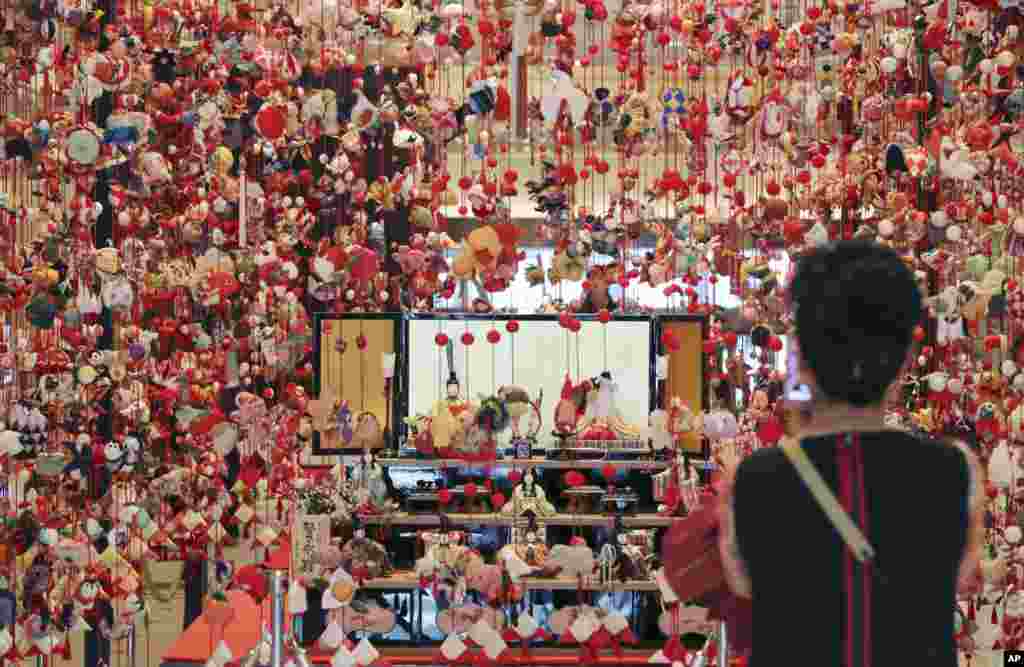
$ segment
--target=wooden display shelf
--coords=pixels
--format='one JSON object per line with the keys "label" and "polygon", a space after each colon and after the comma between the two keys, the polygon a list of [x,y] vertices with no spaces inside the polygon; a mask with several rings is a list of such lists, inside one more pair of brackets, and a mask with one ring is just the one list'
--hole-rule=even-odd
{"label": "wooden display shelf", "polygon": [[[397,512],[385,515],[366,515],[360,517],[363,523],[373,525],[400,525],[429,527],[440,525],[440,516],[436,514],[412,514],[405,512]],[[537,522],[550,526],[611,526],[618,517],[611,515],[582,515],[560,513],[549,517],[537,517]],[[514,517],[492,513],[445,513],[449,523],[460,525],[512,526]],[[628,528],[653,528],[670,526],[678,517],[664,516],[656,514],[622,515],[622,524]]]}
{"label": "wooden display shelf", "polygon": [[571,469],[591,469],[598,470],[609,464],[619,469],[664,470],[670,466],[670,462],[645,460],[553,460],[542,458],[520,459],[500,459],[493,461],[467,461],[459,459],[421,459],[399,458],[381,458],[376,461],[383,466],[425,468],[452,468],[471,467],[478,468],[491,467]]}
{"label": "wooden display shelf", "polygon": [[[420,583],[414,572],[398,572],[389,576],[365,580],[361,585],[362,589],[383,590],[406,590],[418,588]],[[610,584],[602,584],[596,581],[588,580],[583,583],[582,590],[589,591],[609,591],[654,592],[658,590],[657,584],[654,580],[640,581],[614,582]],[[526,590],[579,590],[579,583],[575,578],[569,577],[539,578],[535,577],[522,577],[518,581]]]}

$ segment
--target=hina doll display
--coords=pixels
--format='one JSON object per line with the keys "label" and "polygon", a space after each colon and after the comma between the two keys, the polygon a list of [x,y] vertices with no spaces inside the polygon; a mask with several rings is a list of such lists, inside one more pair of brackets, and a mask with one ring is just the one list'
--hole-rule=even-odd
{"label": "hina doll display", "polygon": [[641,437],[642,428],[627,423],[623,418],[617,404],[618,396],[618,386],[613,380],[610,372],[605,371],[600,377],[593,380],[586,399],[586,408],[579,431],[579,440],[635,440]]}

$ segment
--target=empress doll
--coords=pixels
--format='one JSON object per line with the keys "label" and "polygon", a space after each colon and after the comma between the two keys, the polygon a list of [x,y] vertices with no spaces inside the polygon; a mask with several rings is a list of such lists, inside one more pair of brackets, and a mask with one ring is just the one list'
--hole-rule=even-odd
{"label": "empress doll", "polygon": [[539,516],[549,516],[556,513],[554,505],[547,500],[545,491],[535,480],[533,472],[528,470],[520,483],[515,488],[511,499],[501,509],[501,514],[511,514],[516,513],[521,514],[527,511],[532,511]]}

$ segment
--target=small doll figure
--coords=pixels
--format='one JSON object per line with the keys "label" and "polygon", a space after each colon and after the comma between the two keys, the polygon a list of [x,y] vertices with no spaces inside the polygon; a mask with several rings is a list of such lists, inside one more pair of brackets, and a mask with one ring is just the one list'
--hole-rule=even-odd
{"label": "small doll figure", "polygon": [[581,313],[591,313],[595,314],[603,310],[613,311],[618,308],[618,304],[612,299],[610,291],[613,275],[613,267],[596,266],[591,268],[587,280],[589,287],[585,292],[577,310]]}
{"label": "small doll figure", "polygon": [[383,466],[378,463],[374,454],[368,452],[363,455],[362,465],[353,467],[352,479],[357,489],[357,500],[365,511],[376,513],[387,511],[393,507],[394,503],[390,498],[387,474]]}
{"label": "small doll figure", "polygon": [[[438,456],[443,457],[447,455],[450,449],[457,449],[461,442],[465,439],[468,422],[472,419],[474,412],[473,405],[461,397],[461,386],[455,371],[451,370],[447,384],[445,398],[435,403],[431,416],[431,433]],[[454,349],[450,343],[448,349],[449,368],[454,370]]]}
{"label": "small doll figure", "polygon": [[545,490],[536,482],[533,470],[527,470],[522,480],[515,488],[511,499],[501,509],[501,514],[516,514],[521,515],[528,511],[537,516],[549,516],[556,513],[555,507],[547,500]]}
{"label": "small doll figure", "polygon": [[513,548],[517,556],[528,566],[532,568],[542,568],[548,556],[548,547],[541,538],[535,522],[531,517],[531,521],[524,536],[524,541],[516,543]]}
{"label": "small doll figure", "polygon": [[379,543],[367,537],[364,529],[357,522],[353,537],[341,549],[341,566],[358,581],[383,576],[391,572],[392,568],[391,560],[386,549]]}
{"label": "small doll figure", "polygon": [[694,430],[694,415],[688,404],[678,397],[673,397],[668,414],[668,430],[672,434],[674,443],[677,447],[681,444],[683,438]]}
{"label": "small doll figure", "polygon": [[52,564],[47,556],[40,554],[34,558],[30,567],[26,572],[23,580],[22,597],[23,603],[27,609],[39,613],[43,613],[47,610],[46,596],[50,590]]}

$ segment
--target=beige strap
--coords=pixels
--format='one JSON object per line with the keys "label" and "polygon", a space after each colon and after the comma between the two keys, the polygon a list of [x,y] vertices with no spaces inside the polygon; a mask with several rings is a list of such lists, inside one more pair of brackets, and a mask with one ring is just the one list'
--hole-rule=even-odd
{"label": "beige strap", "polygon": [[794,440],[786,440],[780,447],[832,525],[839,534],[854,556],[861,563],[869,562],[875,558],[874,548],[841,505],[836,497],[798,442]]}

